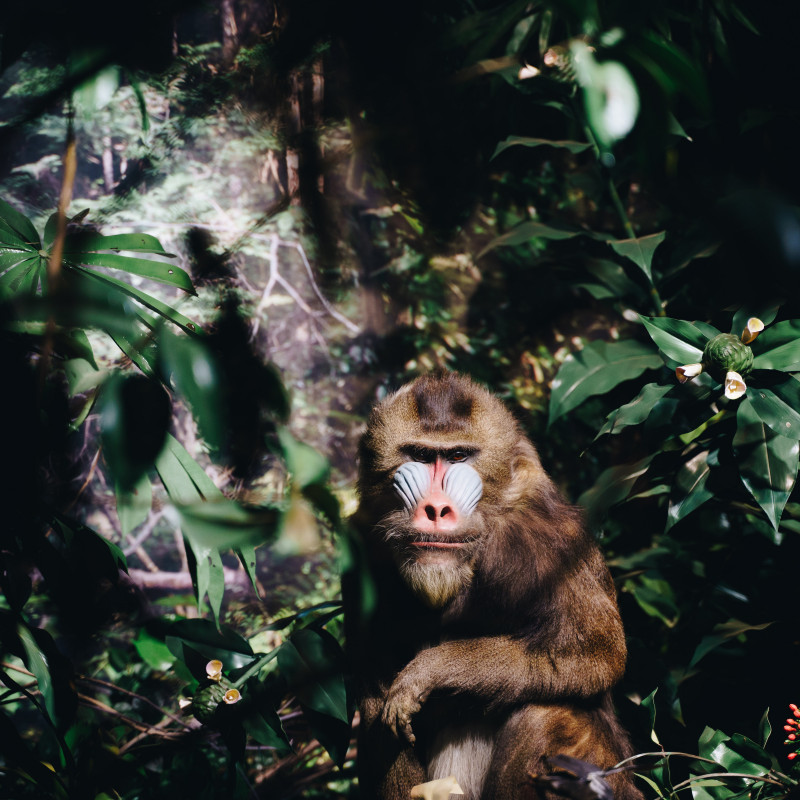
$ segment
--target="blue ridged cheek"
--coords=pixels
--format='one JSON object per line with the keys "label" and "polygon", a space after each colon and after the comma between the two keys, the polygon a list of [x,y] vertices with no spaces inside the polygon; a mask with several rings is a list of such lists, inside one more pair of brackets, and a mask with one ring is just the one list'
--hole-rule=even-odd
{"label": "blue ridged cheek", "polygon": [[474,510],[482,495],[483,485],[481,477],[473,467],[465,463],[456,463],[449,466],[445,474],[443,482],[443,490],[447,494],[463,516],[469,516]]}
{"label": "blue ridged cheek", "polygon": [[425,495],[430,487],[432,479],[430,467],[420,462],[409,462],[402,465],[396,472],[393,479],[393,486],[407,510],[413,509]]}

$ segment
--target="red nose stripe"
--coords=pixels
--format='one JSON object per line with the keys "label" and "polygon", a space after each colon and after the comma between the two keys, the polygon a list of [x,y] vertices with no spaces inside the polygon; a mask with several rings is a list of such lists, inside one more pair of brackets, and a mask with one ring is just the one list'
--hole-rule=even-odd
{"label": "red nose stripe", "polygon": [[413,545],[420,547],[441,548],[445,549],[450,548],[458,548],[463,546],[463,543],[459,542],[412,542]]}

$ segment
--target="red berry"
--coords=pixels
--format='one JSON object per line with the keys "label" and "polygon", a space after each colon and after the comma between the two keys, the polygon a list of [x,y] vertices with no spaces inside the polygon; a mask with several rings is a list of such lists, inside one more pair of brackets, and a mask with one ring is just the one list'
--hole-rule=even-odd
{"label": "red berry", "polygon": [[789,734],[787,738],[788,740],[793,741],[796,739],[796,734],[792,733],[793,734]]}
{"label": "red berry", "polygon": [[791,753],[787,755],[787,757],[789,760],[793,760],[797,757],[797,753]]}
{"label": "red berry", "polygon": [[793,712],[794,716],[800,718],[800,710],[795,709]]}
{"label": "red berry", "polygon": [[784,725],[783,728],[786,732],[787,731],[791,732],[795,730],[794,729],[793,727],[788,725]]}
{"label": "red berry", "polygon": [[798,710],[798,706],[796,704],[792,703],[790,705],[789,703],[789,708],[794,711],[796,711]]}

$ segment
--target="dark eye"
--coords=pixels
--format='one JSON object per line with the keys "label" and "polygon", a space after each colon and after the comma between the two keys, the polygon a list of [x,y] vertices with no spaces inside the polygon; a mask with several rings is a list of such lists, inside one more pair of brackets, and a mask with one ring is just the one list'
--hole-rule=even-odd
{"label": "dark eye", "polygon": [[411,447],[407,449],[407,454],[415,461],[422,463],[432,463],[435,459],[435,455],[433,455],[429,449],[422,447]]}
{"label": "dark eye", "polygon": [[452,463],[460,462],[465,461],[469,456],[471,454],[464,450],[457,450],[451,451],[448,455],[448,460]]}

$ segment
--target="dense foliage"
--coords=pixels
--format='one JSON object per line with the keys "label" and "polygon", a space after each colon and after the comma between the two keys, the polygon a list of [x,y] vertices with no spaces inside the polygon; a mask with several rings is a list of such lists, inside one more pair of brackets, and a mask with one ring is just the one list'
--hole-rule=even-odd
{"label": "dense foliage", "polygon": [[[0,570],[0,797],[146,798],[183,795],[354,797],[348,696],[336,570],[360,567],[340,506],[351,507],[355,442],[369,404],[399,381],[435,367],[470,371],[519,411],[563,490],[582,503],[613,568],[629,640],[629,669],[616,701],[641,754],[630,762],[652,797],[775,798],[797,795],[798,628],[794,616],[800,525],[796,482],[800,444],[800,234],[793,125],[798,106],[781,81],[797,72],[783,12],[733,2],[418,2],[394,11],[366,2],[220,0],[217,5],[144,4],[124,26],[99,3],[14,4],[0,12],[0,332],[7,471],[3,480]],[[553,782],[574,798],[603,794],[586,765],[561,763]],[[367,605],[377,588],[362,574]]]}

